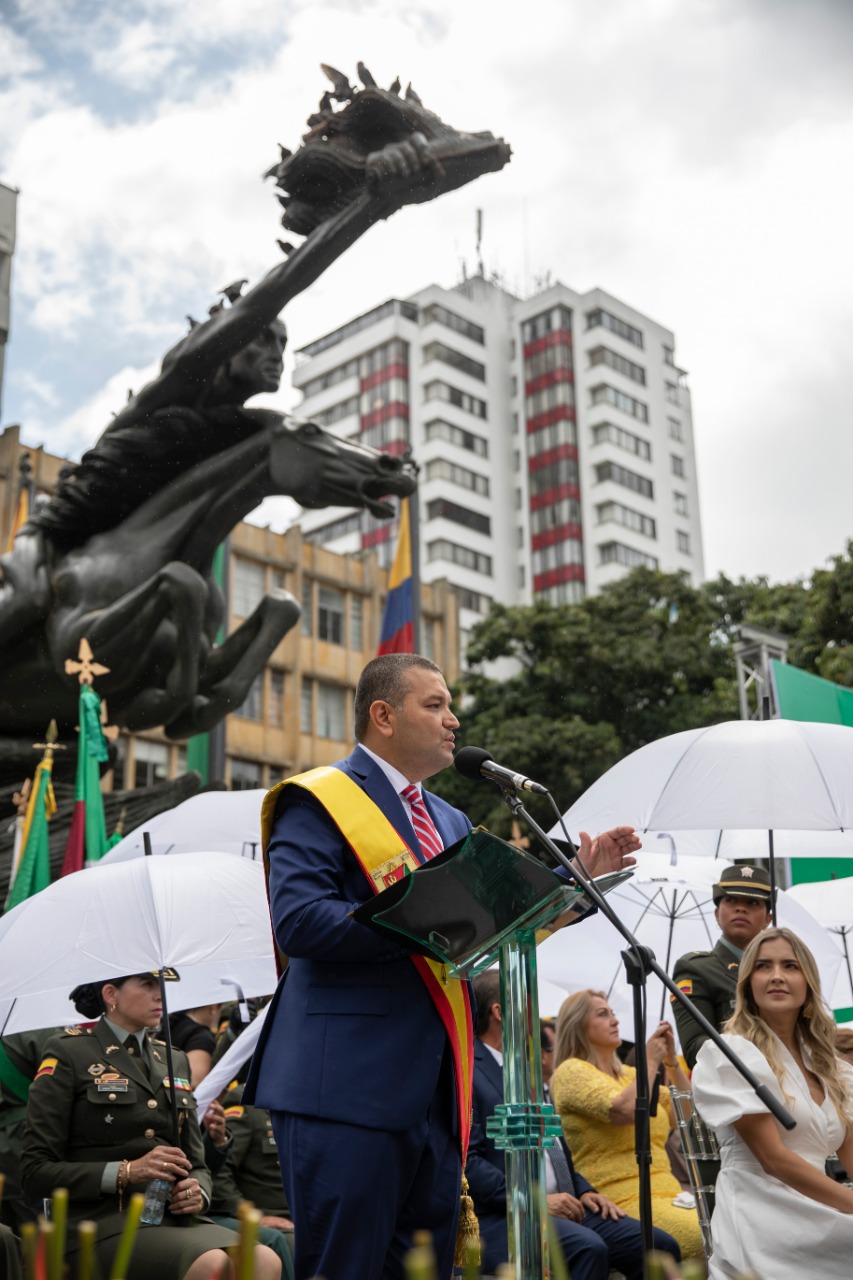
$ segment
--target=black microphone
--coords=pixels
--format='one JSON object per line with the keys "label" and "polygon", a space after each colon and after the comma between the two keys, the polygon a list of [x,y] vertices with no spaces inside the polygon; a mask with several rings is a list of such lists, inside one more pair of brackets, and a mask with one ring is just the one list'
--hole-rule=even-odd
{"label": "black microphone", "polygon": [[548,795],[547,788],[528,778],[496,763],[490,752],[474,746],[465,746],[459,750],[454,759],[454,767],[466,778],[491,780],[502,786],[508,785],[516,790],[526,790],[537,794]]}

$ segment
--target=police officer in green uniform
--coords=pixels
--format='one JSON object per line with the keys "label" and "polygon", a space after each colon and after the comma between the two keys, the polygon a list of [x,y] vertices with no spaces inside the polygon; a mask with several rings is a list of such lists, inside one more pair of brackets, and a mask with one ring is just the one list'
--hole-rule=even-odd
{"label": "police officer in green uniform", "polygon": [[29,1088],[44,1054],[44,1047],[49,1039],[60,1032],[60,1026],[10,1034],[0,1039],[0,1174],[4,1176],[3,1194],[0,1203],[0,1222],[19,1234],[23,1222],[35,1222],[43,1206],[26,1197],[20,1185],[21,1148]]}
{"label": "police officer in green uniform", "polygon": [[[736,864],[725,869],[712,891],[716,920],[723,934],[712,950],[688,953],[676,961],[673,971],[673,981],[719,1031],[733,1012],[739,964],[744,949],[755,936],[771,923],[771,892],[769,875],[763,868]],[[689,1068],[693,1069],[699,1048],[708,1037],[693,1017],[675,998],[671,997],[681,1048]]]}
{"label": "police officer in green uniform", "polygon": [[[142,1190],[157,1177],[171,1185],[162,1224],[140,1227],[126,1280],[148,1280],[157,1273],[161,1280],[209,1280],[210,1275],[229,1274],[230,1262],[224,1250],[238,1243],[235,1234],[200,1217],[209,1205],[212,1187],[204,1156],[186,1055],[174,1051],[174,1080],[167,1073],[165,1046],[145,1034],[162,1019],[162,1008],[158,976],[139,974],[76,988],[71,997],[79,1011],[90,1018],[103,1014],[89,1034],[60,1034],[49,1041],[29,1093],[22,1159],[22,1181],[27,1194],[46,1198],[59,1186],[69,1190],[69,1257],[74,1259],[77,1221],[94,1219],[98,1230],[97,1257],[102,1274],[108,1274],[124,1223],[124,1214],[130,1194]],[[257,1280],[280,1280],[280,1263],[272,1252],[259,1246],[255,1259]],[[175,1139],[171,1108],[172,1094],[177,1104],[179,1132]]]}
{"label": "police officer in green uniform", "polygon": [[282,1277],[293,1277],[293,1266],[291,1256],[293,1226],[282,1183],[277,1147],[269,1113],[266,1109],[242,1104],[242,1086],[236,1084],[224,1097],[224,1117],[229,1137],[221,1165],[213,1170],[213,1197],[210,1215],[223,1225],[233,1226],[242,1203],[249,1202],[263,1213],[261,1239],[277,1252],[282,1262]]}

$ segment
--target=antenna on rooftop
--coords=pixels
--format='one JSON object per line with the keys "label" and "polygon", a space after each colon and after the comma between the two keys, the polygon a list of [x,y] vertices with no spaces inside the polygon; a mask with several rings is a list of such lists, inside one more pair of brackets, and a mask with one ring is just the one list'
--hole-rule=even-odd
{"label": "antenna on rooftop", "polygon": [[476,241],[477,263],[478,274],[484,279],[485,275],[482,254],[482,240],[483,212],[481,208],[476,209]]}

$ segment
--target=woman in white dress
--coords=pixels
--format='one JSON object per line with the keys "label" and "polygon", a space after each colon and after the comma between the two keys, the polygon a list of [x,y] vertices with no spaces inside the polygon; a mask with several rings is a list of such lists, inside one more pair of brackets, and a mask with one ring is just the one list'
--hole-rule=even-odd
{"label": "woman in white dress", "polygon": [[769,1113],[737,1071],[710,1040],[701,1047],[692,1080],[695,1102],[705,1122],[716,1131],[721,1151],[721,1168],[716,1186],[716,1205],[711,1224],[713,1249],[708,1280],[725,1280],[733,1271],[753,1271],[764,1280],[798,1280],[819,1274],[822,1280],[849,1280],[853,1272],[853,1190],[828,1178],[823,1167],[828,1154],[837,1151],[845,1168],[853,1169],[853,1069],[836,1055],[834,1022],[822,999],[816,966],[810,952],[796,935],[786,929],[767,929],[747,946],[740,964],[735,1010],[725,1027],[726,1038],[744,1062],[796,1118],[796,1127],[788,1132]]}

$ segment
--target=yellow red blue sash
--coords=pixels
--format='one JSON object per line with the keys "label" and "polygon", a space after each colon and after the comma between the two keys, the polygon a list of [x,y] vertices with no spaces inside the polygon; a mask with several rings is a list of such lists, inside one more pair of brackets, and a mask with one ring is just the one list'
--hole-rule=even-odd
{"label": "yellow red blue sash", "polygon": [[[299,786],[314,796],[333,820],[351,849],[376,893],[419,866],[418,859],[382,811],[355,782],[339,769],[327,765],[287,779],[268,791],[262,806],[261,829],[265,871],[269,882],[268,847],[280,792],[287,786]],[[449,1039],[454,1061],[462,1158],[464,1163],[470,1134],[473,1069],[473,1026],[470,999],[467,984],[449,974],[444,965],[425,956],[413,955],[412,960],[441,1018]]]}

